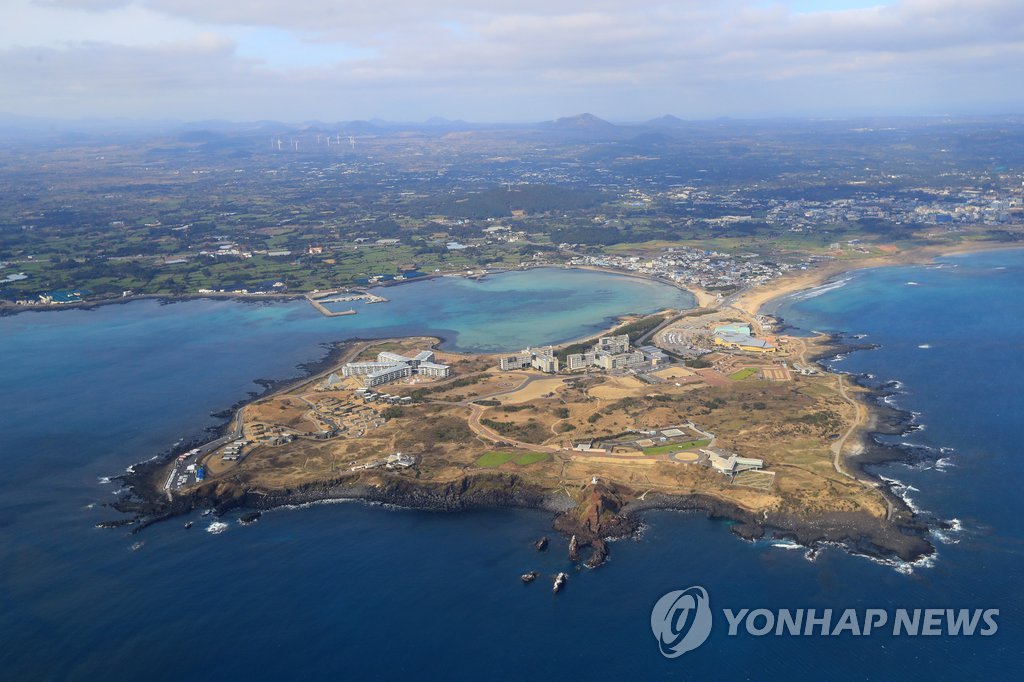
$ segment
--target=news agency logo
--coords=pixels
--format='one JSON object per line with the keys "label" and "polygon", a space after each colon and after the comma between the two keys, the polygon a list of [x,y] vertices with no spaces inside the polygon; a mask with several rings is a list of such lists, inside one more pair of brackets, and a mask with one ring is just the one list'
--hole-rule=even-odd
{"label": "news agency logo", "polygon": [[[867,636],[874,635],[899,637],[908,636],[991,636],[997,633],[999,609],[934,608],[858,609],[822,609],[806,608],[788,609],[744,608],[735,610],[726,608],[721,611],[728,627],[727,637],[736,637],[744,633],[749,636]],[[664,594],[654,605],[651,615],[651,628],[663,657],[674,659],[701,646],[710,636],[714,619],[707,591],[698,585]]]}
{"label": "news agency logo", "polygon": [[710,635],[713,619],[708,595],[705,589],[699,586],[693,586],[682,590],[677,590],[666,594],[660,598],[653,608],[651,618],[651,629],[658,640],[661,653],[667,658],[675,658],[702,645]]}

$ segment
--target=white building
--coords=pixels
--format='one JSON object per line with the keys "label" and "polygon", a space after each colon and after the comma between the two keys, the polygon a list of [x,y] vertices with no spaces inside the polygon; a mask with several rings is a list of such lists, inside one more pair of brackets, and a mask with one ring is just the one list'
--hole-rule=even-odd
{"label": "white building", "polygon": [[757,471],[763,469],[763,459],[747,458],[740,457],[734,453],[729,452],[716,447],[702,449],[701,451],[708,456],[709,462],[714,469],[719,472],[726,475],[734,475],[742,471]]}
{"label": "white building", "polygon": [[627,369],[637,369],[655,367],[667,361],[667,357],[661,350],[651,346],[631,350],[628,334],[607,337],[600,337],[597,344],[589,351],[585,353],[568,355],[566,359],[566,368],[571,371],[585,368],[591,366],[595,366],[607,371]]}
{"label": "white building", "polygon": [[499,368],[504,371],[528,368],[532,362],[533,354],[526,351],[514,355],[504,356],[499,359]]}
{"label": "white building", "polygon": [[433,362],[434,356],[433,351],[421,351],[411,358],[393,352],[382,352],[378,354],[376,362],[359,362],[347,363],[343,368],[343,377],[361,377],[365,387],[372,387],[391,382],[417,374],[434,378],[444,378],[450,376],[450,366]]}
{"label": "white building", "polygon": [[548,347],[537,349],[528,348],[514,355],[504,356],[499,359],[499,368],[503,371],[522,369],[529,367],[548,373],[557,373],[559,369],[559,362],[555,355],[553,347]]}

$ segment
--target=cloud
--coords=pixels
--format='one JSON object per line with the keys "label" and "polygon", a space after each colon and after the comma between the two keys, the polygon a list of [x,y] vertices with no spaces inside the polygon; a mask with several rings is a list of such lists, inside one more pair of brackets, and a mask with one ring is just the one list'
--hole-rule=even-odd
{"label": "cloud", "polygon": [[838,11],[794,12],[785,4],[746,0],[700,1],[616,0],[380,0],[374,3],[343,3],[336,0],[216,2],[201,0],[13,0],[26,31],[0,30],[0,84],[28,114],[45,101],[66,111],[99,114],[116,105],[146,116],[156,105],[184,117],[291,118],[424,117],[432,114],[489,119],[538,119],[590,109],[610,117],[641,118],[669,111],[684,116],[963,112],[967,106],[1001,111],[1020,110],[1024,98],[1013,84],[1024,79],[1024,4],[1016,0],[905,0],[890,5]]}

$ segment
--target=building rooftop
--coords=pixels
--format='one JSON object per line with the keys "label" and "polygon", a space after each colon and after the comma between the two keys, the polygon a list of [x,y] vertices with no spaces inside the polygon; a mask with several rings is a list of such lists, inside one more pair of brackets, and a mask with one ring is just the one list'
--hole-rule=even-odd
{"label": "building rooftop", "polygon": [[750,326],[746,324],[726,324],[714,328],[714,334],[726,334],[751,336],[752,332]]}

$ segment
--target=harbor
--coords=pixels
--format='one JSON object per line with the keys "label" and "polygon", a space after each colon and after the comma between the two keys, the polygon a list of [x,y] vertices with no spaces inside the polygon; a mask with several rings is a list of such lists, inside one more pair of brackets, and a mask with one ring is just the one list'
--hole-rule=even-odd
{"label": "harbor", "polygon": [[354,292],[337,290],[313,291],[304,296],[311,306],[326,317],[344,316],[358,314],[354,308],[335,312],[324,305],[329,303],[361,301],[368,304],[389,302],[387,298],[367,292]]}

